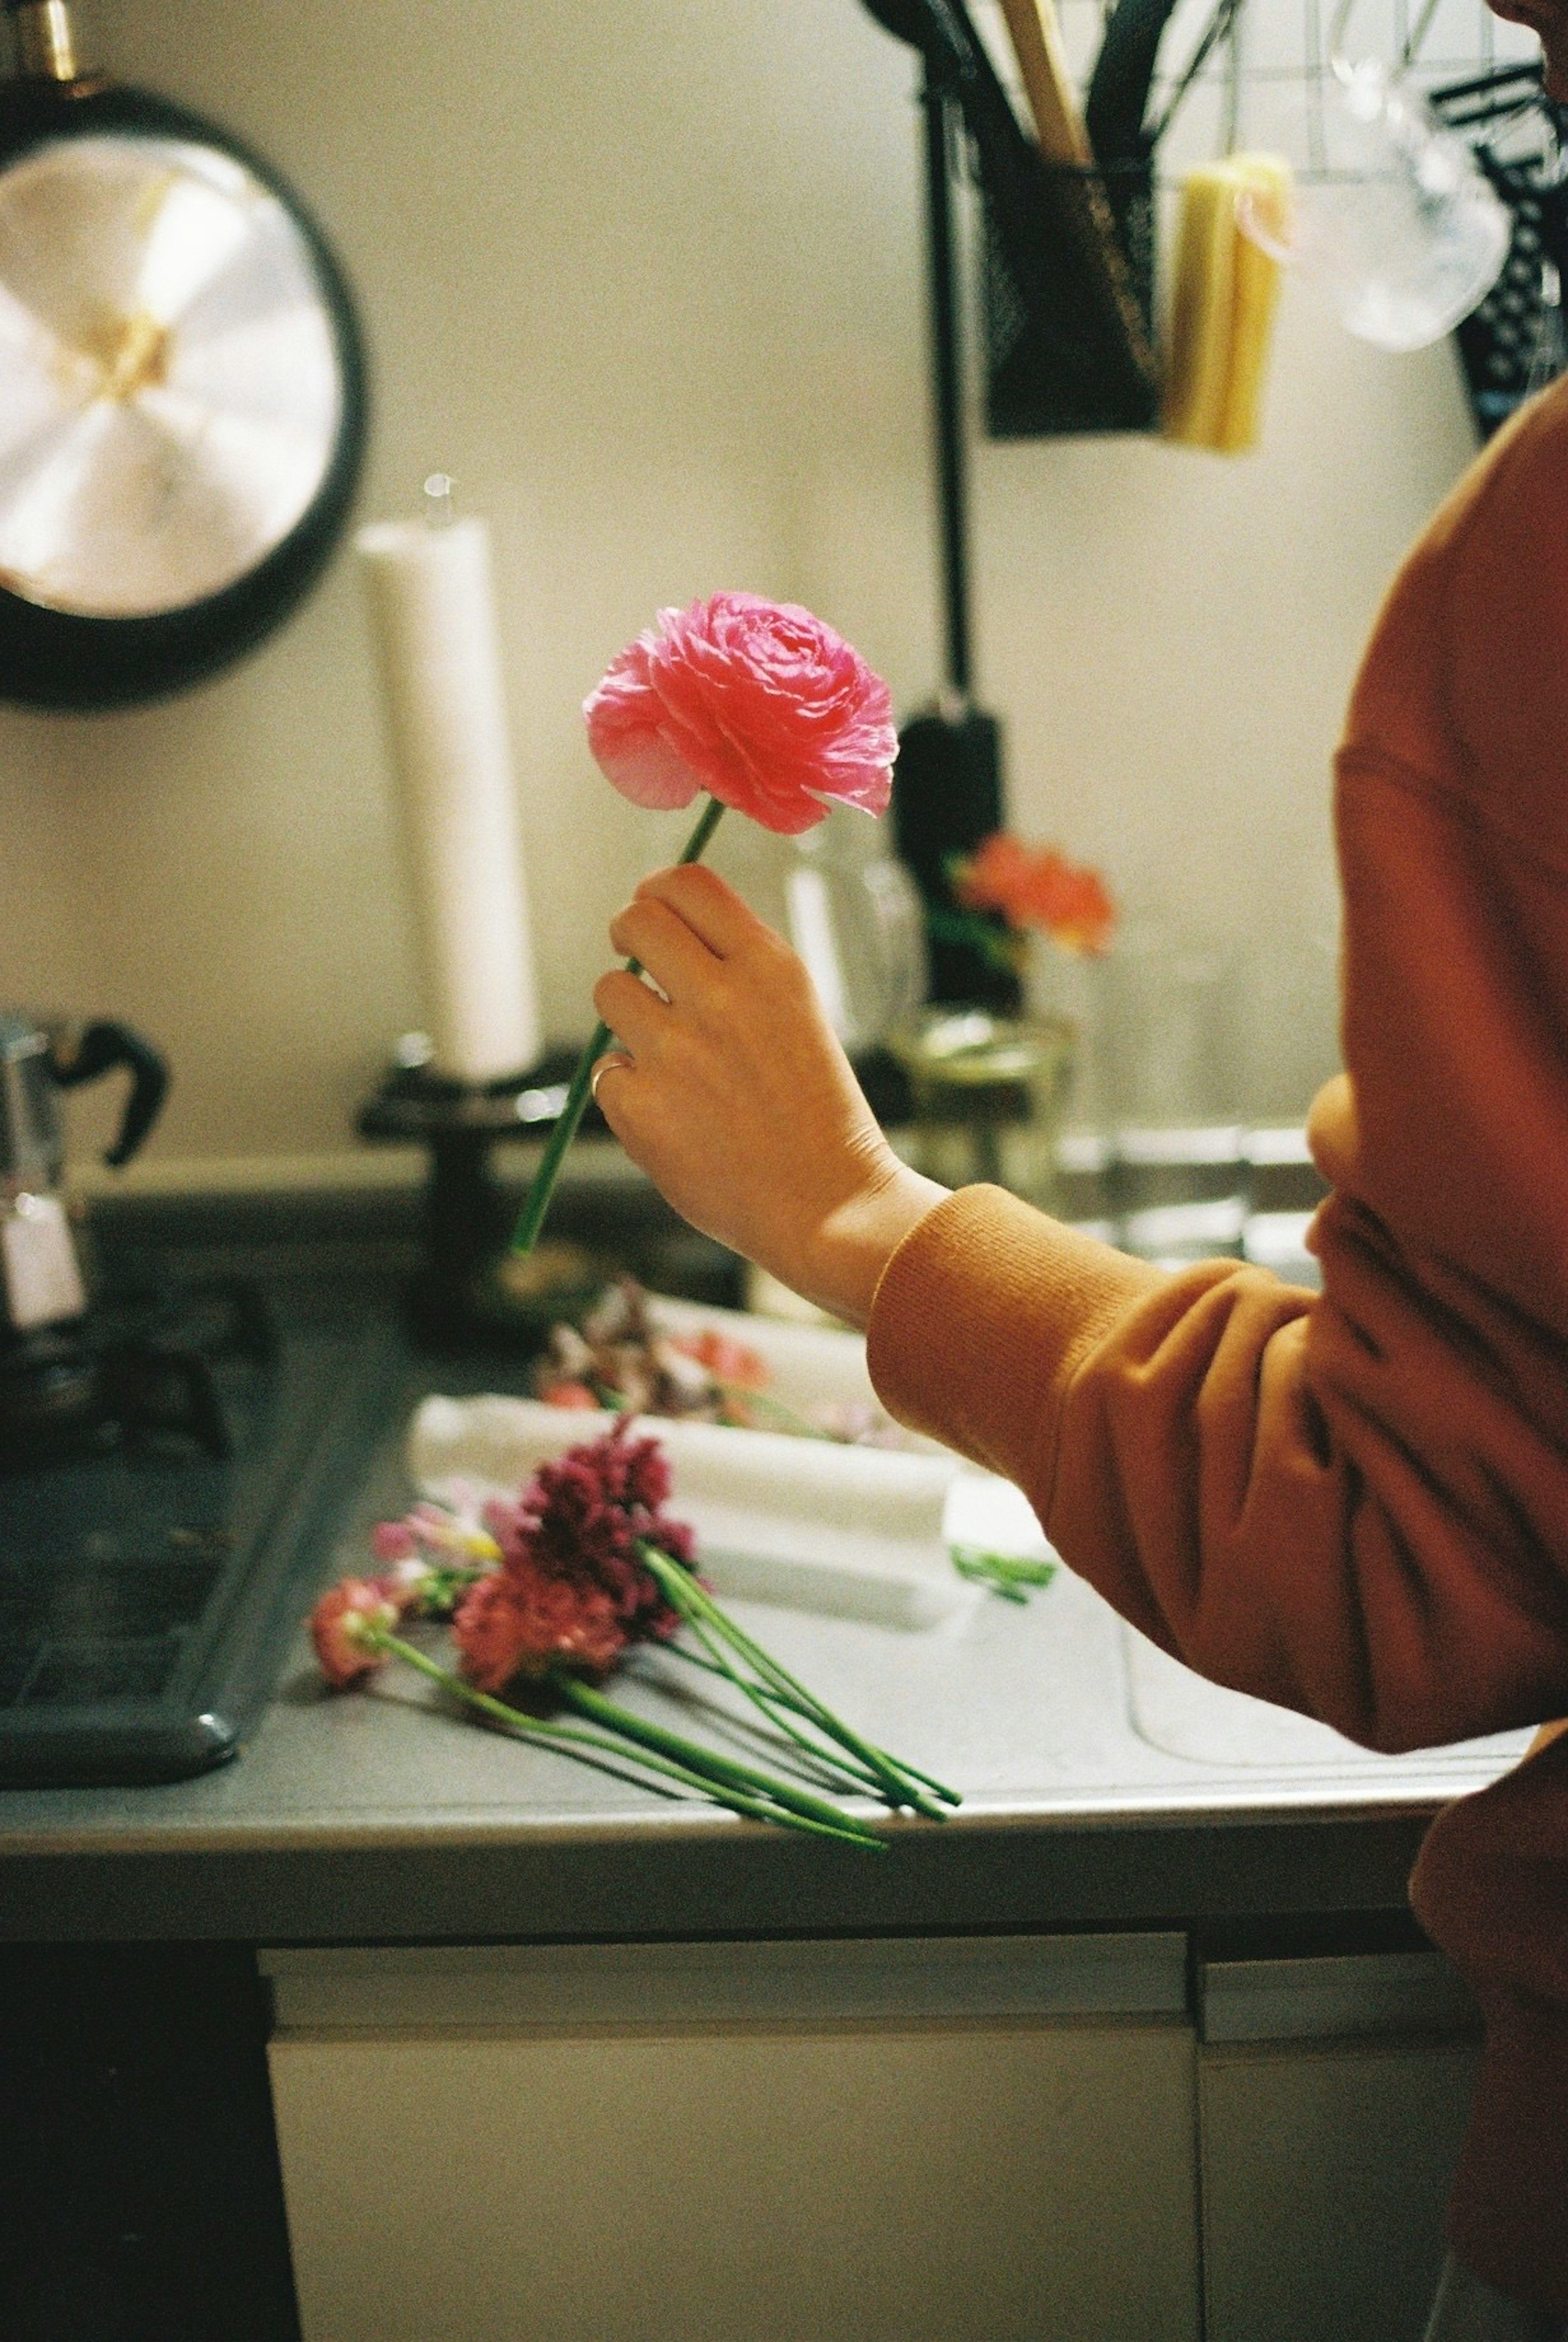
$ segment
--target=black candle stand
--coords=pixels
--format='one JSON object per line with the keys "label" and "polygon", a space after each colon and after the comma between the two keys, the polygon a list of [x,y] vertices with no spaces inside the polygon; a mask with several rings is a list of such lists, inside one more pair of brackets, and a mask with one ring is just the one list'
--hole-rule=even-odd
{"label": "black candle stand", "polygon": [[[583,1312],[614,1276],[625,1270],[724,1307],[740,1305],[740,1263],[684,1225],[650,1186],[634,1201],[559,1193],[543,1239],[524,1259],[508,1250],[522,1197],[495,1180],[492,1151],[505,1140],[544,1140],[560,1117],[579,1052],[565,1048],[549,1053],[524,1074],[485,1085],[465,1084],[434,1074],[426,1065],[395,1063],[358,1112],[357,1134],[373,1143],[418,1145],[428,1150],[429,1166],[421,1210],[422,1257],[406,1294],[410,1328],[420,1347],[434,1353],[528,1356],[539,1350],[551,1325]],[[913,1107],[908,1076],[889,1052],[880,1046],[855,1056],[854,1067],[876,1119],[890,1128],[908,1123]],[[590,1101],[577,1135],[605,1134],[608,1126]]]}
{"label": "black candle stand", "polygon": [[[357,1115],[357,1133],[372,1142],[417,1144],[428,1149],[429,1164],[422,1212],[423,1260],[407,1293],[412,1329],[424,1347],[447,1352],[491,1349],[530,1351],[538,1347],[550,1323],[577,1306],[612,1274],[611,1264],[574,1240],[546,1240],[524,1261],[513,1258],[506,1247],[520,1200],[495,1181],[492,1152],[503,1140],[544,1139],[560,1117],[578,1053],[560,1049],[515,1076],[478,1086],[439,1076],[424,1065],[396,1063]],[[603,1118],[590,1103],[582,1121],[582,1133],[604,1132]]]}

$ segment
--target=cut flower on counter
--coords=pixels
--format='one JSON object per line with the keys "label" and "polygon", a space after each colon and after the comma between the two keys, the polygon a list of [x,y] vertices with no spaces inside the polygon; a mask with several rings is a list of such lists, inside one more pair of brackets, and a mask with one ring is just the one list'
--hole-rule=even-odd
{"label": "cut flower on counter", "polygon": [[[870,1797],[936,1820],[959,1801],[956,1794],[861,1737],[749,1637],[714,1600],[697,1575],[692,1530],[667,1512],[671,1469],[656,1437],[635,1436],[625,1416],[607,1434],[541,1466],[515,1500],[471,1509],[423,1504],[372,1536],[383,1575],[345,1578],[317,1601],[310,1624],[318,1659],[328,1683],[348,1689],[397,1659],[517,1736],[631,1773],[654,1787],[690,1791],[746,1816],[878,1852],[884,1845],[876,1829],[824,1795]],[[600,1687],[635,1645],[652,1645],[736,1690],[767,1722],[792,1772],[782,1775],[722,1753],[613,1702]],[[407,1635],[419,1620],[448,1623],[457,1665],[447,1667]]]}
{"label": "cut flower on counter", "polygon": [[787,1405],[772,1391],[773,1369],[761,1351],[718,1325],[673,1328],[659,1326],[644,1289],[630,1276],[609,1284],[578,1324],[559,1321],[551,1330],[544,1353],[533,1368],[533,1395],[546,1405],[567,1409],[600,1409],[771,1431],[848,1445],[904,1448],[909,1436],[875,1406],[848,1399]]}

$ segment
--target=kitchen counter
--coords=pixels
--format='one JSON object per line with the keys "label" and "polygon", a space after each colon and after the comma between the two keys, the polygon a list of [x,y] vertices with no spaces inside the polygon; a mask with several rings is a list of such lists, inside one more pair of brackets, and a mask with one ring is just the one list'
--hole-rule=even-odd
{"label": "kitchen counter", "polygon": [[[1209,1688],[1130,1634],[1065,1570],[1022,1609],[986,1593],[923,1631],[735,1603],[776,1653],[860,1727],[963,1790],[964,1806],[944,1825],[887,1818],[885,1856],[843,1850],[652,1792],[474,1726],[394,1669],[365,1693],[326,1692],[298,1630],[259,1728],[232,1765],[171,1787],[0,1792],[0,2068],[7,2075],[15,2178],[0,2195],[0,2328],[21,2342],[99,2342],[111,2331],[299,2342],[301,2303],[312,2337],[396,2331],[449,2255],[450,2331],[515,2334],[516,2267],[469,2215],[505,2195],[523,2151],[542,2180],[529,2107],[539,2058],[600,2058],[612,2096],[652,2057],[664,2078],[637,2116],[663,2155],[713,2137],[700,2187],[727,2238],[744,2217],[784,2256],[781,2285],[840,2288],[846,2331],[908,2333],[909,2315],[859,2315],[865,2285],[899,2294],[911,2253],[941,2235],[955,2334],[972,2332],[975,2288],[1017,2280],[1028,2316],[986,2330],[1199,2333],[1198,2101],[1203,2109],[1203,2283],[1247,2320],[1271,2282],[1294,2332],[1305,2268],[1318,2331],[1346,2332],[1352,2297],[1384,2334],[1431,2288],[1443,2189],[1471,2070],[1468,2004],[1409,1916],[1404,1880],[1431,1812],[1496,1774],[1518,1741],[1382,1760],[1297,1719]],[[402,1428],[422,1393],[519,1386],[516,1365],[418,1358],[398,1331],[397,1293],[418,1258],[416,1197],[401,1194],[124,1205],[100,1214],[104,1251],[146,1276],[256,1278],[278,1305],[393,1329],[385,1418],[319,1577],[363,1565],[365,1526],[403,1507]],[[813,2173],[772,2164],[775,2066],[821,2081],[802,2139],[837,2139],[847,2057],[884,2112],[884,2177],[903,2166],[908,2108],[945,2073],[942,2153],[969,2155],[961,2217],[872,2191],[867,2235],[795,2265],[773,2207]],[[562,1196],[559,1203],[655,1287],[733,1303],[736,1266],[631,1191]],[[639,2056],[516,2032],[519,1979],[537,1967],[555,2012],[604,1964],[627,1976],[613,2016],[648,2019],[658,1977],[674,1974],[696,2029],[643,2025]],[[714,2023],[759,1965],[802,2004],[725,2039]],[[896,2010],[917,1977],[931,2025],[849,2027],[872,1973]],[[475,2189],[471,2093],[497,2084],[504,2103],[478,2130],[500,2162]],[[997,2197],[996,2107],[1013,2092],[1017,2138],[998,2160],[1028,2187]],[[616,2333],[586,2296],[540,2331]],[[973,1977],[995,1970],[1010,2017],[974,2012]],[[1388,2143],[1381,2192],[1355,2157],[1370,2125]],[[702,2295],[680,2330],[744,2330]],[[478,2006],[504,2013],[508,2047],[466,2030]],[[710,2266],[682,2252],[665,2284],[671,2303]],[[1253,2002],[1283,2010],[1283,2040],[1256,2044]],[[551,2130],[600,2091],[597,2078],[554,2102]],[[325,2027],[298,2026],[300,1993],[325,1993]],[[669,1692],[621,1676],[621,1696],[666,1706]],[[411,2033],[371,2022],[405,2003],[420,2013]],[[634,2208],[644,2193],[625,2172],[606,2198]],[[1214,2011],[1245,2001],[1239,2048]],[[730,2097],[704,2080],[713,2059],[733,2061]],[[1253,2244],[1279,2231],[1278,2266],[1260,2269]],[[498,2306],[488,2327],[469,2303],[489,2283]],[[823,2202],[860,2204],[861,2169]],[[592,2157],[620,2170],[615,2124]],[[560,2263],[636,2264],[631,2247]],[[736,2152],[759,2108],[769,2144]]]}
{"label": "kitchen counter", "polygon": [[[1521,1737],[1406,1758],[1380,1758],[1203,1686],[1126,1633],[1091,1589],[1064,1571],[1023,1609],[985,1594],[940,1627],[912,1631],[742,1604],[736,1614],[860,1728],[963,1790],[964,1808],[944,1826],[890,1819],[885,1858],[824,1847],[704,1807],[664,1799],[584,1765],[513,1742],[444,1710],[404,1670],[350,1696],[325,1691],[300,1632],[260,1730],[235,1764],[188,1782],[138,1789],[7,1790],[0,1796],[0,1936],[6,1940],[431,1941],[735,1933],[1060,1929],[1394,1914],[1424,1822],[1441,1803],[1494,1777]],[[521,1386],[517,1368],[493,1361],[430,1362],[407,1355],[387,1408],[385,1431],[321,1580],[363,1564],[365,1526],[405,1505],[401,1426],[424,1391]],[[396,1223],[341,1206],[330,1236],[345,1309],[386,1310],[395,1288]],[[177,1224],[178,1243],[209,1267],[225,1245],[264,1262],[274,1280],[316,1275],[298,1214],[265,1243],[232,1209]],[[653,1676],[692,1698],[691,1679],[649,1654],[625,1696],[669,1714]],[[135,1241],[175,1242],[169,1229],[135,1224]]]}

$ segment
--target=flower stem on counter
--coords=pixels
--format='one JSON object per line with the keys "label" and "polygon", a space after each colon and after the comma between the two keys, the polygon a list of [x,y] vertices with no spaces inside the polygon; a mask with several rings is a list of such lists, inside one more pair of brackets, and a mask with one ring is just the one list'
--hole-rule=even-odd
{"label": "flower stem on counter", "polygon": [[[544,1223],[561,1166],[587,1105],[594,1066],[614,1037],[609,1027],[600,1021],[577,1063],[564,1106],[527,1192],[512,1240],[512,1252],[524,1256],[532,1251]],[[678,860],[682,866],[700,860],[724,809],[719,798],[710,797]],[[640,974],[640,963],[634,959],[625,963],[628,973]]]}
{"label": "flower stem on counter", "polygon": [[786,1813],[816,1828],[864,1844],[869,1849],[884,1850],[884,1841],[867,1825],[858,1823],[822,1797],[707,1749],[618,1706],[578,1678],[563,1675],[551,1677],[553,1688],[576,1711],[654,1751],[700,1769],[711,1785],[708,1794],[718,1795],[723,1787],[782,1809],[768,1817],[782,1820]]}
{"label": "flower stem on counter", "polygon": [[957,1544],[950,1551],[956,1574],[973,1583],[979,1584],[1016,1605],[1026,1604],[1030,1588],[1042,1588],[1052,1583],[1056,1567],[1051,1561],[1001,1554]]}
{"label": "flower stem on counter", "polygon": [[447,1692],[520,1736],[572,1755],[608,1759],[692,1789],[736,1813],[875,1852],[887,1850],[876,1831],[827,1803],[630,1715],[570,1676],[552,1676],[551,1688],[603,1730],[533,1717],[483,1691],[407,1641],[382,1628],[366,1627],[361,1635],[365,1646],[400,1659]]}
{"label": "flower stem on counter", "polygon": [[[734,1666],[690,1650],[674,1642],[660,1646],[664,1654],[743,1688],[757,1702],[765,1703],[772,1721],[780,1724],[779,1709],[814,1721],[823,1711],[820,1704],[808,1697],[804,1698],[759,1681],[748,1686],[740,1685]],[[904,1759],[885,1759],[896,1763],[899,1770],[942,1797],[948,1806],[960,1804],[961,1796]],[[843,1758],[826,1749],[814,1751],[826,1763],[842,1764]],[[880,1795],[882,1787],[879,1776],[866,1776]]]}
{"label": "flower stem on counter", "polygon": [[748,1636],[712,1598],[688,1571],[647,1541],[638,1541],[638,1553],[669,1605],[695,1633],[735,1686],[757,1705],[765,1697],[775,1706],[787,1706],[848,1753],[883,1797],[895,1807],[907,1807],[931,1819],[944,1819],[944,1808],[960,1805],[961,1796],[864,1739]]}

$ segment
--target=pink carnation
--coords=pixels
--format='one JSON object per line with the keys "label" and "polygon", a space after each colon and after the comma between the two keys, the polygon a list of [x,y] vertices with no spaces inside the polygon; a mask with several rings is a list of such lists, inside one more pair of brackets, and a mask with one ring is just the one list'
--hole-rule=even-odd
{"label": "pink carnation", "polygon": [[590,751],[615,788],[637,804],[664,809],[686,806],[700,788],[779,834],[795,835],[815,826],[834,801],[880,815],[888,803],[897,742],[888,688],[843,637],[804,608],[747,594],[720,593],[684,610],[662,610],[657,630],[644,633],[618,656],[584,705]]}
{"label": "pink carnation", "polygon": [[516,1677],[541,1679],[554,1666],[601,1676],[614,1666],[628,1640],[611,1597],[594,1584],[551,1576],[523,1554],[509,1559],[506,1568],[480,1579],[464,1596],[453,1620],[453,1636],[460,1652],[464,1675],[484,1690],[496,1695]]}
{"label": "pink carnation", "polygon": [[357,1683],[384,1665],[388,1655],[371,1645],[367,1638],[372,1630],[391,1631],[399,1622],[399,1606],[380,1580],[348,1577],[339,1582],[319,1599],[311,1614],[310,1629],[320,1666],[330,1683],[341,1688]]}

